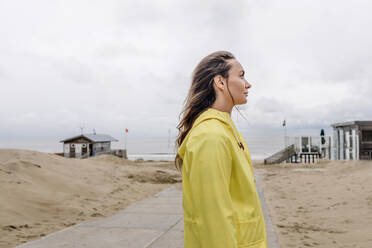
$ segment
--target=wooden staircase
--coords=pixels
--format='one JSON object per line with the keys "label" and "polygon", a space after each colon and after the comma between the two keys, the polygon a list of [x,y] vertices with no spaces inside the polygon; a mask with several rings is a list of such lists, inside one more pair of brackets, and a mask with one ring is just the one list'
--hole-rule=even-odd
{"label": "wooden staircase", "polygon": [[284,149],[270,156],[264,160],[264,164],[275,164],[280,163],[289,159],[293,156],[297,154],[295,148],[294,144],[293,144],[289,146],[288,146]]}

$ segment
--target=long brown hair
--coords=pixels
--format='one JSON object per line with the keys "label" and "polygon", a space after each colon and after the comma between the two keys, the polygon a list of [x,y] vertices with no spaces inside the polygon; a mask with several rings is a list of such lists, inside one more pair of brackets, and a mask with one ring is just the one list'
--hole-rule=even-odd
{"label": "long brown hair", "polygon": [[[227,79],[229,75],[228,73],[232,65],[227,61],[235,58],[232,53],[225,51],[217,51],[203,58],[196,67],[193,72],[191,86],[185,101],[183,109],[180,115],[182,118],[177,126],[179,134],[176,140],[176,147],[179,147],[188,133],[191,129],[194,122],[198,116],[213,104],[216,99],[216,94],[213,85],[214,76],[220,75]],[[175,165],[178,170],[182,172],[182,160],[177,152],[175,159]]]}

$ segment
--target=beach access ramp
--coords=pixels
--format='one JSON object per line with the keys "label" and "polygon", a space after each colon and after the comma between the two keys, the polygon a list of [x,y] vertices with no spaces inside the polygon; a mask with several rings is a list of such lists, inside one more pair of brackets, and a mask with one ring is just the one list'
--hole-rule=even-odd
{"label": "beach access ramp", "polygon": [[293,156],[297,154],[295,149],[295,145],[293,144],[291,145],[290,145],[276,153],[272,155],[265,159],[264,160],[264,164],[273,164],[280,163],[289,159]]}

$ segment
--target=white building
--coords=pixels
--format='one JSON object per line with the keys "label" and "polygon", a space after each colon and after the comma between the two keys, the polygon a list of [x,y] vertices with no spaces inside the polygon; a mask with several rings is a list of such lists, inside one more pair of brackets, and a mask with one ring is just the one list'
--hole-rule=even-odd
{"label": "white building", "polygon": [[337,160],[351,160],[368,159],[372,159],[372,121],[351,121],[353,122],[336,123],[331,125],[333,128],[333,146],[332,159]]}

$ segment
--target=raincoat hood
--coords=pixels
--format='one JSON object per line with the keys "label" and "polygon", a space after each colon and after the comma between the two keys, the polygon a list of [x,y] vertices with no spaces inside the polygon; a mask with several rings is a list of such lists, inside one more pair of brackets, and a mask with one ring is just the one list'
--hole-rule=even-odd
{"label": "raincoat hood", "polygon": [[182,158],[180,159],[184,159],[184,155],[186,150],[186,145],[192,131],[200,124],[205,121],[212,119],[216,119],[223,123],[231,128],[233,132],[238,143],[241,143],[237,134],[238,132],[233,122],[229,113],[217,110],[218,109],[208,108],[208,109],[201,113],[194,122],[193,126],[192,127],[184,139],[181,145],[178,150],[178,155]]}

